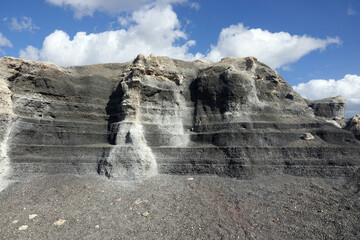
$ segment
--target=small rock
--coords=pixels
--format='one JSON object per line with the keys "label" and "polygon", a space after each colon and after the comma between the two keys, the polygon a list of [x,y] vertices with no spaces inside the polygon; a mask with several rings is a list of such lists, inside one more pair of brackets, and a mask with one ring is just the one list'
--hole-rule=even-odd
{"label": "small rock", "polygon": [[193,181],[195,179],[191,177],[186,180],[190,181]]}
{"label": "small rock", "polygon": [[23,230],[27,230],[28,228],[28,226],[26,225],[24,225],[20,227],[19,226],[18,230],[23,231]]}
{"label": "small rock", "polygon": [[340,124],[334,120],[325,120],[326,122],[332,124],[336,127],[337,127],[341,129],[342,128]]}
{"label": "small rock", "polygon": [[59,219],[58,221],[54,222],[54,225],[59,226],[63,225],[66,221],[67,220]]}
{"label": "small rock", "polygon": [[147,200],[142,200],[139,198],[135,200],[133,204],[138,205],[142,203],[146,203],[149,201]]}
{"label": "small rock", "polygon": [[302,137],[302,139],[307,140],[305,141],[312,140],[314,139],[314,136],[310,133],[305,133]]}
{"label": "small rock", "polygon": [[98,225],[96,225],[95,228],[99,229],[101,227]]}
{"label": "small rock", "polygon": [[146,211],[142,213],[142,216],[147,217],[149,214],[150,213]]}
{"label": "small rock", "polygon": [[15,220],[11,223],[14,224],[15,224],[19,222],[18,220]]}
{"label": "small rock", "polygon": [[29,216],[30,221],[31,220],[38,216],[37,214],[32,214],[30,215]]}
{"label": "small rock", "polygon": [[122,198],[118,198],[114,201],[119,202],[123,199]]}

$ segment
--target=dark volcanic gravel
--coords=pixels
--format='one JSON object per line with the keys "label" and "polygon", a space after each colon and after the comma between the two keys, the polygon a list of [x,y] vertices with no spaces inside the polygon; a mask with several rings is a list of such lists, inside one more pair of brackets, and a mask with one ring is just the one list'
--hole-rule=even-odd
{"label": "dark volcanic gravel", "polygon": [[142,182],[118,182],[99,177],[81,177],[58,175],[33,179],[25,183],[14,183],[0,194],[0,239],[100,239],[104,240],[109,239],[338,239],[360,239],[360,196],[358,186],[353,183],[349,184],[346,179],[331,179],[307,178],[283,175],[260,177],[250,180],[239,180],[214,176],[185,176],[159,175]]}

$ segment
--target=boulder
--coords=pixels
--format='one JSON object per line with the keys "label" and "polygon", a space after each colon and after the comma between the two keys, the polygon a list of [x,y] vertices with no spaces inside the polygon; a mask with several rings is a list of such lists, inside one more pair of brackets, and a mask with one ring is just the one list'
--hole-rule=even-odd
{"label": "boulder", "polygon": [[345,111],[346,105],[346,100],[343,96],[339,96],[317,100],[307,100],[308,102],[309,107],[313,108],[314,113],[317,117],[321,117],[336,120],[344,118]]}
{"label": "boulder", "polygon": [[346,129],[353,132],[355,136],[359,141],[360,139],[360,114],[358,114],[351,118],[350,118],[345,128]]}

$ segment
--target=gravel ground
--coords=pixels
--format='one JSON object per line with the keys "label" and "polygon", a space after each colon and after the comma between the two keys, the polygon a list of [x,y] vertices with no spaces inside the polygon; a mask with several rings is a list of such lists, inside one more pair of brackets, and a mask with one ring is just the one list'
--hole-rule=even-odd
{"label": "gravel ground", "polygon": [[360,239],[360,196],[358,183],[342,179],[305,178],[286,175],[278,175],[258,177],[250,180],[240,180],[215,176],[187,176],[159,175],[142,182],[118,182],[95,176],[73,176],[58,175],[38,178],[22,183],[15,183],[0,193],[0,239],[87,239],[258,239]]}

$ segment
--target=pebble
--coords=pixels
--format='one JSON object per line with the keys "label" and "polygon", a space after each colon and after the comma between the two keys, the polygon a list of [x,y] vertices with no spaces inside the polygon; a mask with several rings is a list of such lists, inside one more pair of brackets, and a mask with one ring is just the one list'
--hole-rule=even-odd
{"label": "pebble", "polygon": [[186,179],[189,181],[193,181],[195,179],[191,177],[191,178]]}
{"label": "pebble", "polygon": [[147,217],[149,214],[150,213],[146,211],[142,213],[142,216]]}
{"label": "pebble", "polygon": [[315,139],[314,138],[314,136],[310,133],[305,133],[302,137],[303,139],[307,141]]}
{"label": "pebble", "polygon": [[122,199],[123,198],[118,198],[117,197],[116,202],[120,202]]}
{"label": "pebble", "polygon": [[97,229],[101,227],[98,225],[96,225],[95,228],[97,228]]}
{"label": "pebble", "polygon": [[18,220],[15,220],[11,223],[14,224],[15,224],[19,222]]}
{"label": "pebble", "polygon": [[59,226],[63,225],[66,221],[67,220],[59,219],[58,221],[54,222],[54,225]]}
{"label": "pebble", "polygon": [[29,216],[30,221],[31,220],[38,216],[37,214],[32,214],[30,215]]}
{"label": "pebble", "polygon": [[17,230],[24,231],[22,230],[27,230],[28,228],[28,226],[26,225],[24,225],[18,228],[20,229]]}

